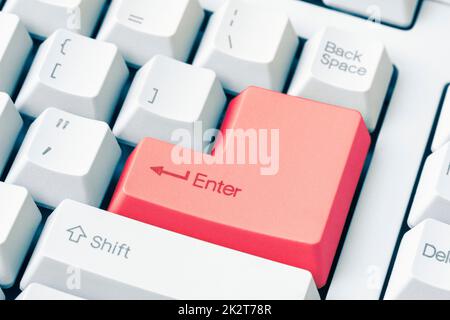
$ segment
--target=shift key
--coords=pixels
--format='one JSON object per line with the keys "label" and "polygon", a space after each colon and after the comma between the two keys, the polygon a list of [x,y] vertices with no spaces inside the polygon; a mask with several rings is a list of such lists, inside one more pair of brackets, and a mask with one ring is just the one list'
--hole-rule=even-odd
{"label": "shift key", "polygon": [[70,200],[64,200],[52,214],[47,222],[21,283],[22,290],[32,283],[41,284],[63,292],[87,299],[258,299],[306,299],[319,297],[311,275],[309,272],[221,247],[148,225]]}

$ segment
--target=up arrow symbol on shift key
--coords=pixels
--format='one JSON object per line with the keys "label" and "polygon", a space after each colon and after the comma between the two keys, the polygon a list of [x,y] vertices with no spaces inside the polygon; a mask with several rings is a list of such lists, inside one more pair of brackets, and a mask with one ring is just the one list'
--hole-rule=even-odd
{"label": "up arrow symbol on shift key", "polygon": [[87,238],[87,236],[82,227],[81,226],[77,226],[67,230],[70,234],[69,241],[76,243],[80,243],[78,242],[82,239],[80,238]]}

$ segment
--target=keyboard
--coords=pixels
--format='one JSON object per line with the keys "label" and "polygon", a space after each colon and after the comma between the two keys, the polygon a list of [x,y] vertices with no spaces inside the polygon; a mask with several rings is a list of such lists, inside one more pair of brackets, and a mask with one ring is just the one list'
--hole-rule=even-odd
{"label": "keyboard", "polygon": [[187,300],[397,300],[450,299],[450,215],[450,73],[450,46],[444,40],[450,27],[450,1],[446,0],[307,0],[0,0],[0,300],[41,300],[174,299]]}

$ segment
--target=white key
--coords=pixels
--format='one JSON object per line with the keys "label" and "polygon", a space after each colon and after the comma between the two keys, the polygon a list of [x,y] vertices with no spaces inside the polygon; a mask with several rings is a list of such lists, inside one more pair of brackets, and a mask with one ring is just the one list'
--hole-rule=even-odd
{"label": "white key", "polygon": [[450,224],[450,143],[447,143],[427,158],[422,172],[412,206],[408,218],[408,224],[411,228],[425,219],[432,218]]}
{"label": "white key", "polygon": [[328,5],[336,8],[363,16],[375,21],[381,21],[399,26],[400,27],[408,27],[412,24],[415,12],[419,2],[419,0],[323,0],[324,3]]}
{"label": "white key", "polygon": [[286,14],[280,11],[265,8],[249,4],[242,0],[229,0],[221,8],[212,15],[206,31],[194,61],[194,65],[213,69],[217,74],[225,89],[238,94],[249,86],[257,86],[278,91],[283,89],[299,41]]}
{"label": "white key", "polygon": [[436,129],[431,148],[433,152],[435,151],[447,142],[450,141],[450,89],[447,89],[446,96],[444,100],[444,104],[443,104],[439,118],[438,124]]}
{"label": "white key", "polygon": [[437,300],[440,299],[450,300],[450,226],[432,219],[427,219],[406,233],[403,238],[396,258],[394,266],[385,295],[385,299],[389,300],[398,299],[402,300],[423,299]]}
{"label": "white key", "polygon": [[[28,284],[35,282],[88,299],[278,299],[318,299],[318,294],[310,273],[304,270],[281,264],[188,237],[81,204],[67,199],[53,212],[45,227],[33,256],[21,281],[21,288],[25,288]],[[68,275],[78,276],[83,285],[68,288],[67,283]]]}
{"label": "white key", "polygon": [[218,10],[223,3],[228,0],[199,0],[199,2],[204,9],[209,11],[213,11]]}
{"label": "white key", "polygon": [[32,48],[32,41],[24,26],[20,23],[19,18],[15,15],[0,12],[0,91],[4,91],[10,95],[13,93],[27,58]]}
{"label": "white key", "polygon": [[36,283],[32,283],[26,287],[15,300],[56,300],[60,301],[65,300],[85,300],[78,297],[46,286]]}
{"label": "white key", "polygon": [[325,28],[313,36],[306,44],[288,93],[294,95],[334,105],[356,109],[361,113],[369,130],[373,130],[376,126],[386,95],[393,72],[393,66],[382,43],[350,33],[333,28]]}
{"label": "white key", "polygon": [[95,40],[64,30],[59,29],[41,45],[25,82],[16,101],[16,105],[20,112],[32,117],[36,117],[48,107],[54,107],[89,118],[105,121],[110,120],[122,88],[126,81],[129,73],[124,61],[115,45]]}
{"label": "white key", "polygon": [[3,11],[17,14],[26,26],[30,33],[41,39],[49,36],[56,30],[61,28],[70,30],[87,36],[91,36],[106,0],[8,0],[5,4]]}
{"label": "white key", "polygon": [[0,286],[5,287],[10,287],[14,282],[30,245],[37,228],[41,220],[41,215],[36,205],[28,192],[25,188],[0,182]]}
{"label": "white key", "polygon": [[114,43],[118,46],[125,59],[131,64],[137,66],[142,66],[156,54],[162,54],[183,61],[187,60],[203,20],[204,13],[197,0],[114,0],[111,5],[97,37],[98,39]]}
{"label": "white key", "polygon": [[[219,81],[213,71],[192,66],[164,56],[156,56],[147,63],[136,75],[120,114],[114,127],[113,132],[118,138],[132,145],[138,144],[143,137],[151,137],[173,143],[179,142],[172,140],[172,136],[178,128],[186,130],[194,138],[194,129],[200,125],[204,131],[212,128],[216,128],[226,103],[226,98]],[[183,141],[183,147],[193,147],[192,141]],[[201,151],[204,146],[199,142],[195,149]]]}
{"label": "white key", "polygon": [[6,93],[0,92],[0,177],[2,173],[13,148],[18,135],[19,134],[23,124],[23,122],[18,112],[15,107],[10,98]]}
{"label": "white key", "polygon": [[67,198],[72,199],[95,206],[99,206],[103,198],[121,153],[120,147],[106,123],[80,117],[51,107],[45,111],[32,124],[5,181],[26,187],[30,192],[36,202],[50,208],[56,207],[63,200]]}

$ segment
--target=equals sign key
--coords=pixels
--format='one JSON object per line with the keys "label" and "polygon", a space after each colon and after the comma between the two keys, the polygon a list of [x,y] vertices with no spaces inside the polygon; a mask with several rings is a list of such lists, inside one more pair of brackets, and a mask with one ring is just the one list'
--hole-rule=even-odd
{"label": "equals sign key", "polygon": [[142,24],[144,22],[144,18],[143,17],[132,14],[130,14],[128,18],[129,21],[139,24]]}

